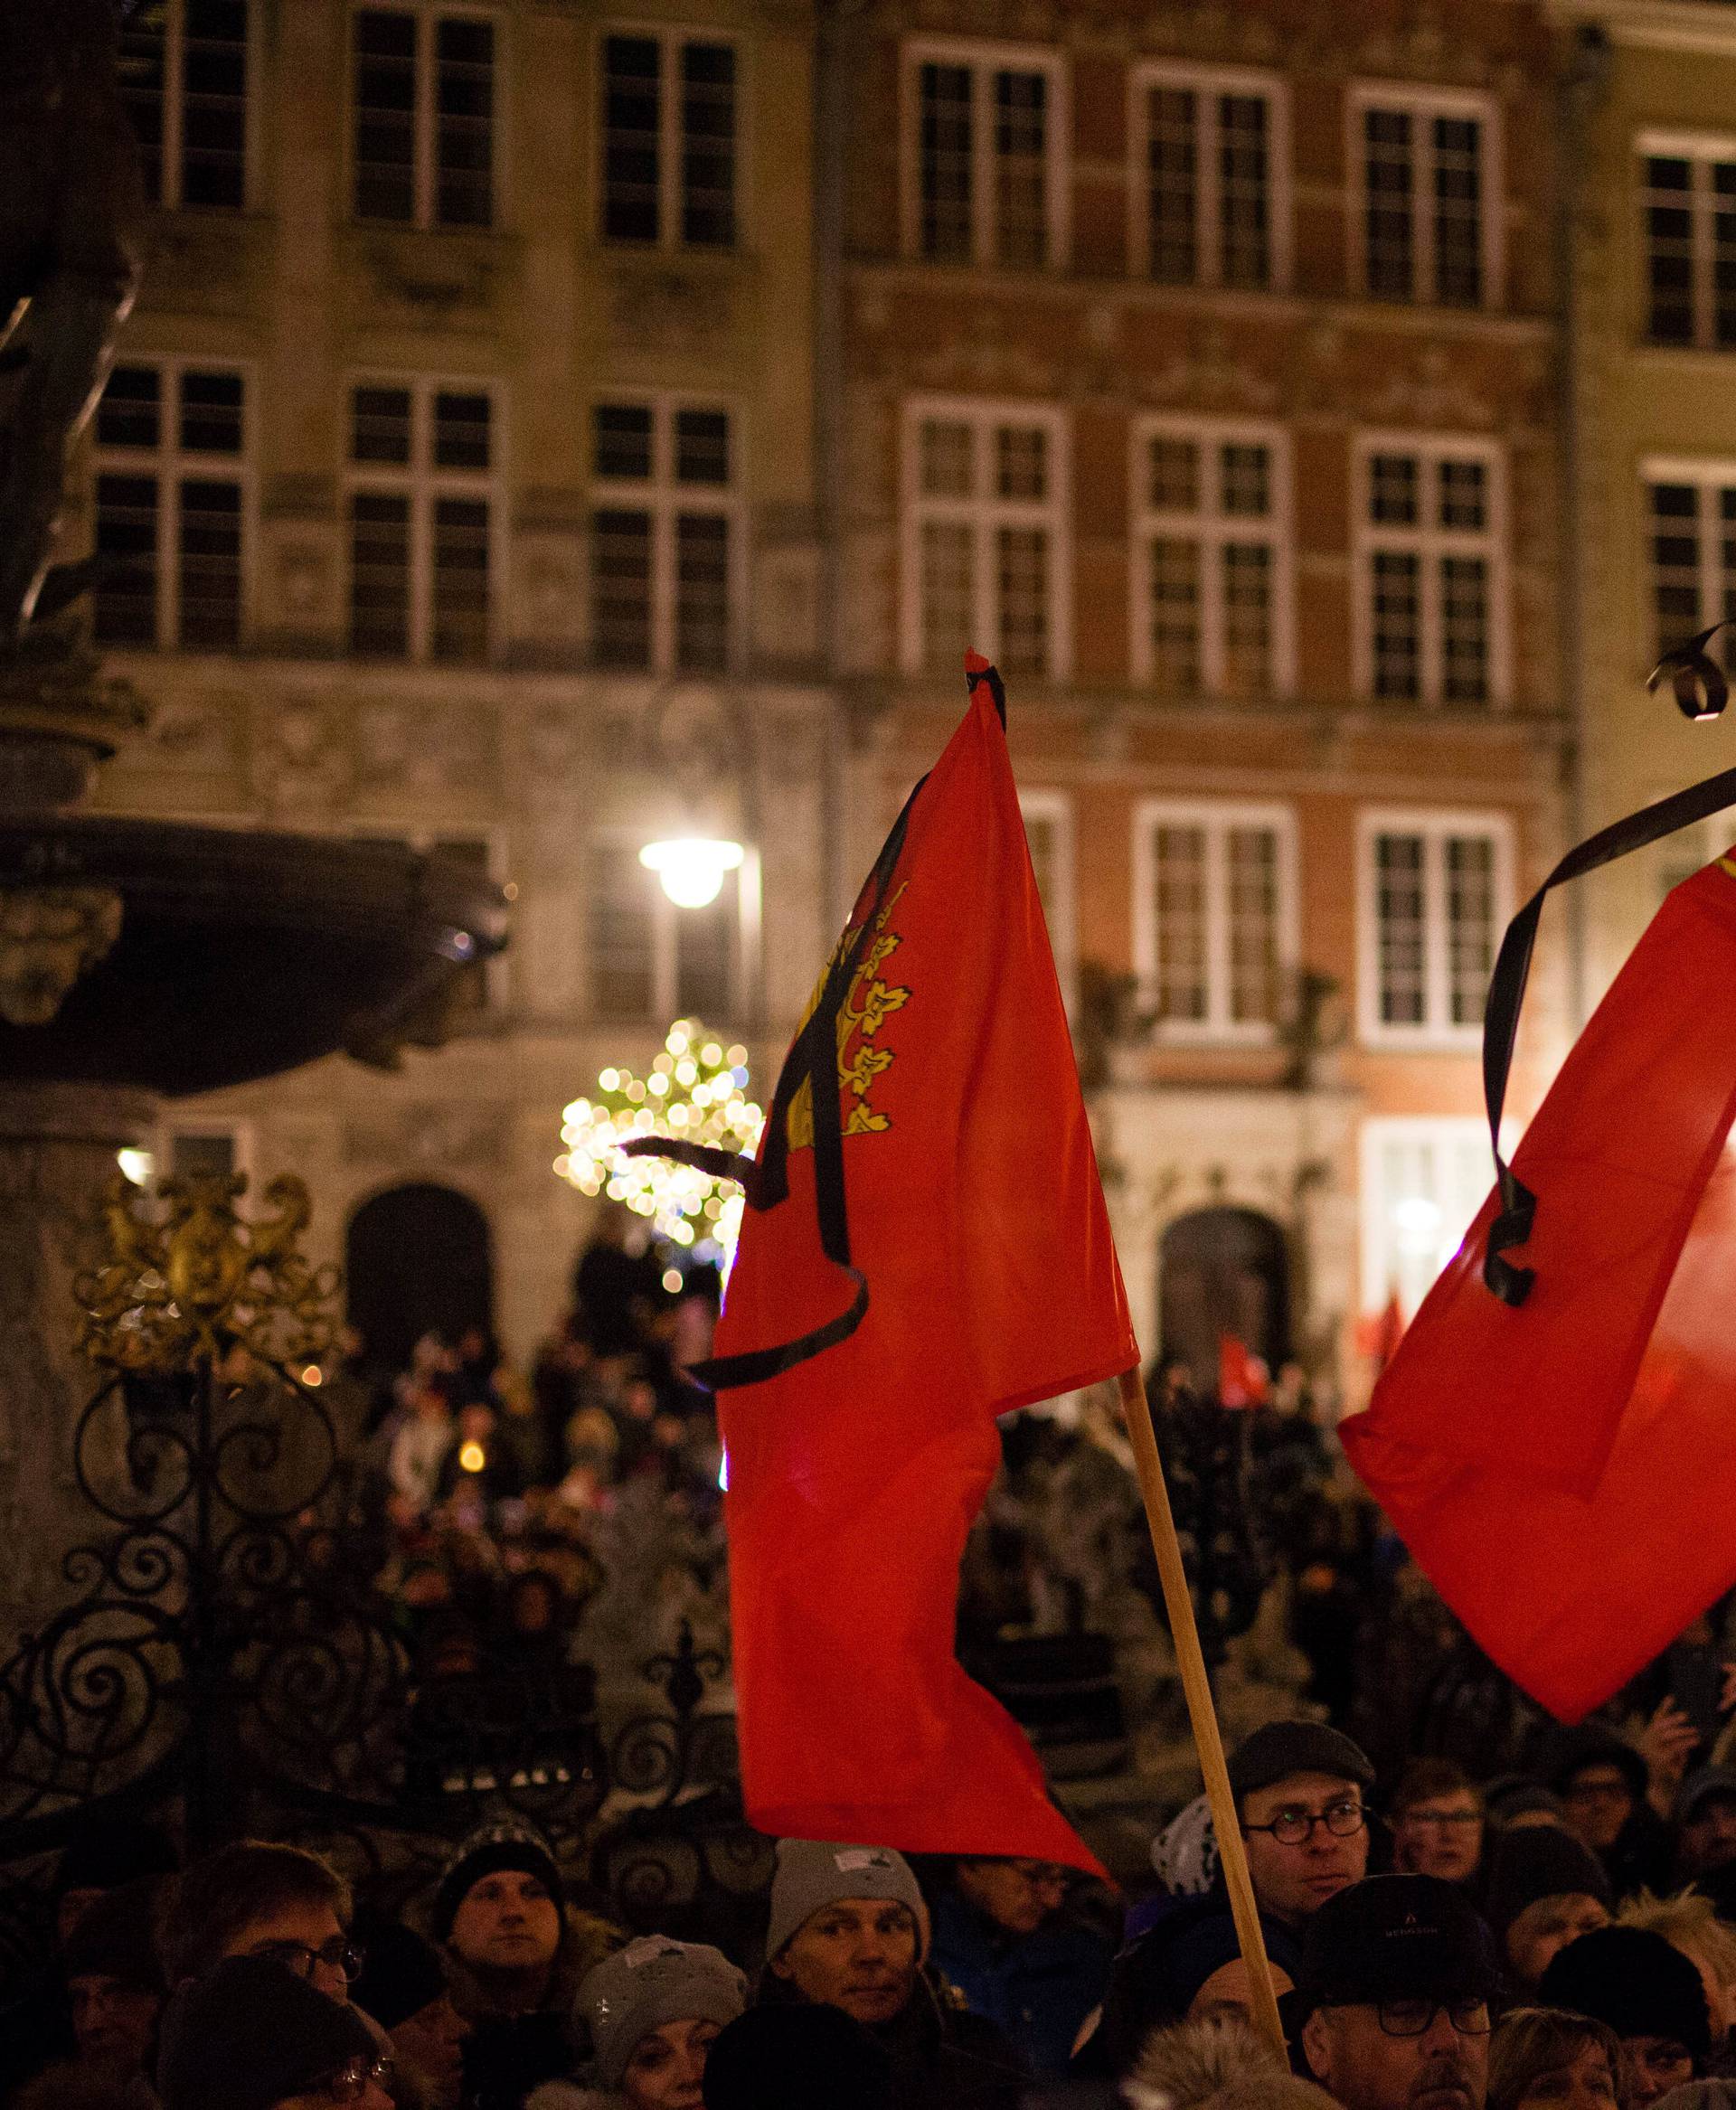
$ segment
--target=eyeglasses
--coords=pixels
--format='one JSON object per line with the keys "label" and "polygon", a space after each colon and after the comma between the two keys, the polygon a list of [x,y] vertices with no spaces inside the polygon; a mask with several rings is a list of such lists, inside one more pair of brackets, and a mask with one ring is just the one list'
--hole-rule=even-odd
{"label": "eyeglasses", "polygon": [[1311,1839],[1316,1826],[1322,1826],[1334,1836],[1348,1837],[1363,1829],[1368,1813],[1360,1801],[1346,1799],[1335,1803],[1317,1814],[1302,1807],[1288,1806],[1278,1810],[1269,1823],[1242,1825],[1243,1832],[1268,1832],[1281,1844],[1304,1844]]}
{"label": "eyeglasses", "polygon": [[395,2062],[389,2058],[369,2058],[359,2055],[315,2085],[332,2101],[341,2103],[357,2102],[363,2098],[371,2083],[389,2091],[395,2074]]}
{"label": "eyeglasses", "polygon": [[317,1948],[305,1944],[285,1940],[268,1941],[247,1952],[252,1955],[269,1958],[282,1964],[302,1980],[311,1980],[316,1964],[341,1971],[347,1983],[354,1983],[360,1978],[365,1961],[364,1952],[345,1937],[334,1937]]}
{"label": "eyeglasses", "polygon": [[1441,2002],[1420,1998],[1393,2000],[1379,2002],[1375,2011],[1381,2031],[1394,2038],[1417,2038],[1429,2030],[1437,2015],[1445,2011],[1456,2032],[1464,2035],[1485,2035],[1490,2032],[1491,2021],[1486,2002],[1481,1999]]}

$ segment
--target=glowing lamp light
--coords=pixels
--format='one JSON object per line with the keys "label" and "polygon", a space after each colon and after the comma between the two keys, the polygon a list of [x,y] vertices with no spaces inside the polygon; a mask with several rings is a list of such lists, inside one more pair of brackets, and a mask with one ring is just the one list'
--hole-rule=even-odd
{"label": "glowing lamp light", "polygon": [[639,852],[641,864],[658,874],[665,893],[675,906],[693,909],[705,908],[719,896],[725,874],[742,866],[745,852],[741,843],[721,839],[685,837],[651,843]]}
{"label": "glowing lamp light", "polygon": [[480,1474],[486,1465],[486,1453],[483,1445],[475,1439],[467,1439],[461,1446],[458,1455],[458,1463],[462,1470],[470,1474]]}

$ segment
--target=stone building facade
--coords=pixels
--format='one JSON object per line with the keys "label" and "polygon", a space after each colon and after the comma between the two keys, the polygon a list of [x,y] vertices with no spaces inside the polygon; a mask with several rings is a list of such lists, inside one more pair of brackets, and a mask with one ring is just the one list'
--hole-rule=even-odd
{"label": "stone building facade", "polygon": [[[1011,740],[1095,1097],[1124,1267],[1141,1338],[1209,1369],[1224,1332],[1358,1380],[1353,1323],[1398,1295],[1410,1310],[1489,1183],[1477,1067],[1483,993],[1504,923],[1563,846],[1570,750],[1557,626],[1560,408],[1553,121],[1554,33],[1527,5],[1319,6],[1307,0],[1127,8],[1051,0],[1013,9],[873,1],[839,29],[845,78],[843,373],[845,607],[841,674],[876,787],[858,805],[858,862],[958,709],[965,640],[998,657],[1011,692]],[[1565,994],[1558,958],[1539,975],[1515,1114],[1560,1050]]]}

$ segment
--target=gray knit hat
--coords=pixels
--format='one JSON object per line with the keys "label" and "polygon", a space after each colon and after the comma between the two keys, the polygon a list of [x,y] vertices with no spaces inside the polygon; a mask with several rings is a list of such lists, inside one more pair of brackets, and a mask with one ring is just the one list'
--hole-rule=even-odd
{"label": "gray knit hat", "polygon": [[829,1905],[843,1899],[864,1899],[902,1903],[911,1909],[917,1922],[920,1962],[927,1959],[930,1936],[929,1914],[915,1875],[902,1855],[890,1849],[785,1839],[778,1842],[766,1950],[768,1962],[778,1955],[808,1918]]}
{"label": "gray knit hat", "polygon": [[647,2033],[664,2024],[683,2020],[705,2020],[723,2026],[745,2011],[748,1991],[746,1977],[717,1948],[653,1936],[636,1939],[590,1969],[580,1987],[573,2012],[590,2030],[597,2079],[607,2088],[618,2089],[635,2049]]}

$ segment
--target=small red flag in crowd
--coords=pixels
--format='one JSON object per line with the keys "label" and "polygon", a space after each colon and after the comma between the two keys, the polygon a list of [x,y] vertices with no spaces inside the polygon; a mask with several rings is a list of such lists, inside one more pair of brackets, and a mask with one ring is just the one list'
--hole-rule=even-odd
{"label": "small red flag in crowd", "polygon": [[698,1374],[721,1390],[739,1727],[747,1814],[762,1831],[927,1851],[1033,1857],[1097,1866],[1049,1798],[1042,1766],[1013,1720],[955,1660],[959,1556],[999,1461],[996,1415],[1125,1371],[1137,1360],[1065,1017],[1014,784],[994,670],[971,655],[968,712],[930,775],[914,793],[857,904],[783,1072],[756,1163],[712,1362]]}
{"label": "small red flag in crowd", "polygon": [[1358,1320],[1355,1331],[1355,1348],[1357,1353],[1373,1363],[1376,1375],[1383,1371],[1395,1354],[1405,1330],[1403,1313],[1397,1287],[1392,1287],[1385,1305],[1379,1313]]}
{"label": "small red flag in crowd", "polygon": [[1226,1331],[1219,1335],[1218,1402],[1226,1408],[1245,1408],[1264,1404],[1269,1396],[1269,1372],[1264,1361],[1252,1353],[1239,1337]]}
{"label": "small red flag in crowd", "polygon": [[[1340,1425],[1346,1453],[1448,1603],[1497,1664],[1563,1719],[1575,1719],[1610,1696],[1736,1580],[1736,1338],[1730,1297],[1736,1273],[1736,1165],[1728,1143],[1736,1105],[1736,862],[1724,858],[1673,890],[1578,1041],[1514,1154],[1507,1191],[1492,1192],[1461,1248],[1423,1303],[1364,1412]],[[1652,839],[1639,815],[1619,825],[1636,846]],[[1505,1060],[1491,1037],[1501,1086]],[[1719,791],[1696,787],[1703,808]]]}

